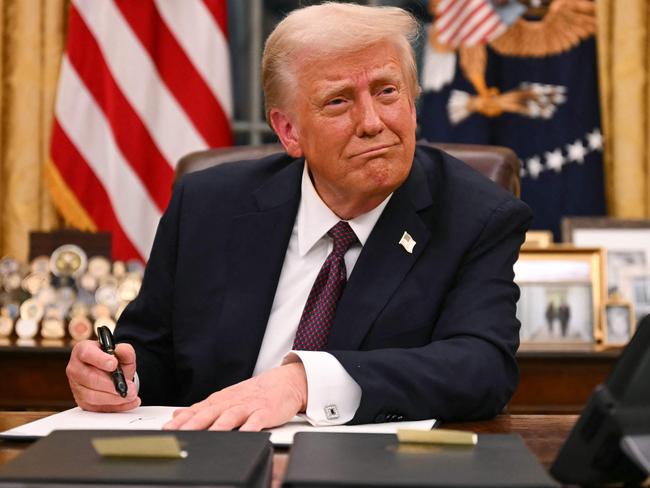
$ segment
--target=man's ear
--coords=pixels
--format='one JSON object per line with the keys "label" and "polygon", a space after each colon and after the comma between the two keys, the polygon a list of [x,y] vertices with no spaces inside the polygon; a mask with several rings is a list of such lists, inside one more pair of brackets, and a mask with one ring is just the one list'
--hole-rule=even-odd
{"label": "man's ear", "polygon": [[296,127],[285,113],[277,108],[272,108],[269,114],[271,124],[275,132],[278,136],[287,153],[291,156],[295,158],[303,156],[303,153],[299,143],[298,133]]}

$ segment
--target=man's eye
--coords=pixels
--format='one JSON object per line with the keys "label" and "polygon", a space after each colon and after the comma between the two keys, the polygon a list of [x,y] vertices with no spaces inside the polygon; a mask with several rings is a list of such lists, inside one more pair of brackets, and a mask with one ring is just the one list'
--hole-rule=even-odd
{"label": "man's eye", "polygon": [[327,105],[334,106],[343,104],[345,100],[341,98],[336,98],[327,102]]}
{"label": "man's eye", "polygon": [[397,91],[395,87],[391,86],[387,87],[384,87],[381,91],[382,94],[392,94],[396,92]]}

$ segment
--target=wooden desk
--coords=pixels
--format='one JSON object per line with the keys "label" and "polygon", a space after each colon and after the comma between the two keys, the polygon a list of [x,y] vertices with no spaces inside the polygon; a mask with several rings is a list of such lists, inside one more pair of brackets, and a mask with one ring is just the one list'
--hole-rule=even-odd
{"label": "wooden desk", "polygon": [[[548,469],[558,451],[577,419],[576,415],[502,415],[488,421],[447,424],[443,427],[467,430],[482,433],[518,433],[544,466]],[[52,412],[0,412],[0,432],[48,415]],[[287,466],[289,454],[283,450],[274,454],[273,463],[273,487],[280,487]],[[5,463],[17,456],[31,443],[0,441],[0,463]]]}
{"label": "wooden desk", "polygon": [[[604,381],[620,353],[620,349],[606,349],[589,346],[581,348],[576,346],[564,347],[556,346],[551,350],[547,347],[522,346],[517,356],[521,372],[520,385],[508,407],[509,414],[578,414],[596,385]],[[0,342],[0,377],[5,379],[0,384],[0,410],[38,409],[47,410],[61,410],[75,406],[64,374],[71,348],[70,342],[37,341],[30,345],[19,346],[14,339]]]}
{"label": "wooden desk", "polygon": [[578,415],[501,415],[489,421],[454,423],[444,424],[445,428],[473,431],[477,433],[516,433],[521,435],[526,444],[544,467],[549,470],[560,448],[568,436],[573,426],[578,419]]}
{"label": "wooden desk", "polygon": [[538,345],[523,345],[518,352],[517,359],[520,369],[520,384],[508,406],[509,414],[579,414],[595,387],[605,381],[619,356],[623,348],[604,348],[600,346],[555,345],[551,347]]}
{"label": "wooden desk", "polygon": [[63,410],[74,406],[74,401],[68,385],[65,370],[70,354],[71,347],[70,342],[37,340],[20,344],[14,339],[0,341],[0,377],[5,378],[0,384],[0,410],[38,409],[49,410]]}

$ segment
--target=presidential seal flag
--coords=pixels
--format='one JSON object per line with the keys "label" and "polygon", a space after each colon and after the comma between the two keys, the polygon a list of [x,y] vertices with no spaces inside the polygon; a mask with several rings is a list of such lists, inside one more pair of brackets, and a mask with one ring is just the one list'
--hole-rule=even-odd
{"label": "presidential seal flag", "polygon": [[[601,215],[605,213],[602,154],[603,139],[600,129],[596,59],[595,6],[591,0],[489,0],[490,7],[499,19],[498,34],[476,39],[469,36],[443,37],[439,26],[441,9],[449,0],[431,0],[429,9],[434,17],[425,49],[422,81],[423,93],[420,117],[422,136],[429,140],[501,145],[512,148],[522,161],[522,197],[535,211],[534,228],[551,230],[559,238],[559,222],[563,215]],[[471,32],[475,27],[464,28],[461,21],[456,27],[457,32]],[[469,0],[463,4],[473,5],[475,0]]]}
{"label": "presidential seal flag", "polygon": [[508,5],[503,2],[495,3],[488,0],[441,0],[434,5],[436,18],[434,24],[435,36],[439,43],[456,48],[460,46],[470,46],[487,43],[500,36],[508,27],[525,9],[522,5],[515,3]]}
{"label": "presidential seal flag", "polygon": [[226,0],[73,0],[70,5],[66,52],[61,63],[50,154],[47,169],[50,190],[56,205],[68,224],[80,229],[110,231],[113,239],[113,258],[147,260],[158,222],[167,205],[173,182],[175,165],[182,156],[193,151],[232,144],[231,127],[232,108],[227,29]]}

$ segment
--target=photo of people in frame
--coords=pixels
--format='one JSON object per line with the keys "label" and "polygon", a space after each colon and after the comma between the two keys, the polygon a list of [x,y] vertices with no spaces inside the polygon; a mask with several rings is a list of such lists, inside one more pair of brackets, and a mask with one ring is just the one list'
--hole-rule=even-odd
{"label": "photo of people in frame", "polygon": [[570,283],[564,284],[552,283],[540,284],[520,284],[521,297],[517,307],[517,315],[522,324],[520,339],[527,342],[571,342],[590,343],[594,342],[593,323],[592,289],[590,284],[578,283]]}
{"label": "photo of people in frame", "polygon": [[634,320],[630,304],[620,303],[610,303],[606,305],[605,315],[606,313],[606,323],[604,341],[606,345],[625,345],[632,338]]}
{"label": "photo of people in frame", "polygon": [[650,313],[650,268],[646,267],[630,267],[619,270],[620,282],[620,289],[615,291],[619,291],[623,298],[633,304],[635,315],[635,322],[638,322],[641,318]]}
{"label": "photo of people in frame", "polygon": [[633,250],[616,250],[612,249],[607,251],[607,271],[608,293],[609,294],[621,289],[621,275],[629,268],[633,267],[637,269],[646,265],[646,260],[645,251],[641,249]]}
{"label": "photo of people in frame", "polygon": [[582,249],[552,248],[523,250],[514,268],[515,280],[520,289],[520,298],[517,304],[517,316],[521,323],[520,337],[521,343],[544,344],[562,344],[591,345],[601,338],[602,316],[605,286],[603,272],[605,251],[601,248]]}

